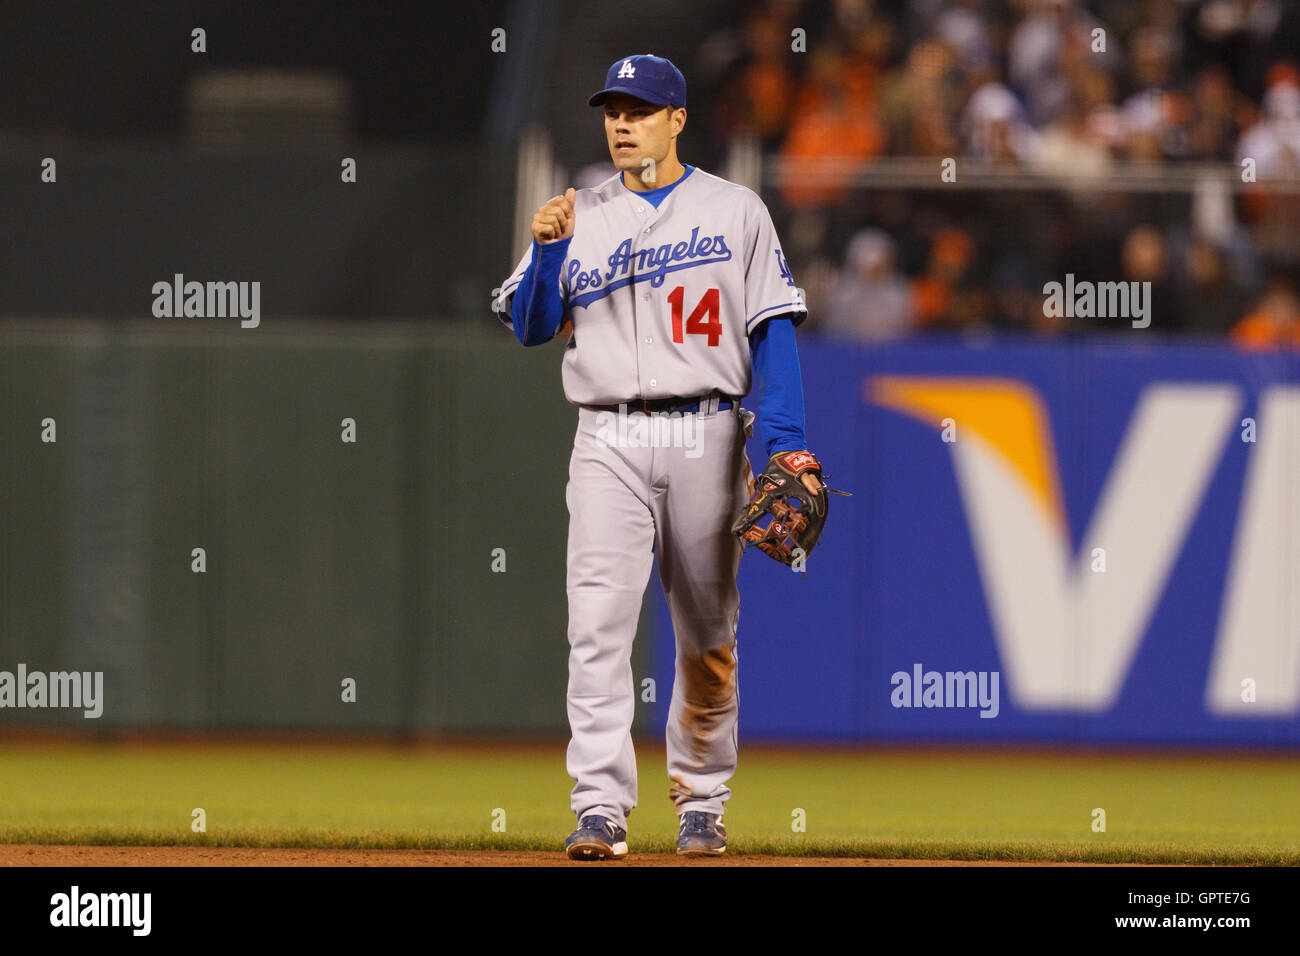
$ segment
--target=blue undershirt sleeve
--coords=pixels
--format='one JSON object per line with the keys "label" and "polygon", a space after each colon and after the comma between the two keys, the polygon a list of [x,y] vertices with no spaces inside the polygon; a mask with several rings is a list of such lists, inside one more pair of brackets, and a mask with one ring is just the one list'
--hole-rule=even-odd
{"label": "blue undershirt sleeve", "polygon": [[761,435],[768,457],[782,451],[808,449],[804,432],[805,414],[801,374],[796,344],[795,327],[791,316],[779,316],[760,323],[750,336],[753,365],[760,392],[758,415]]}
{"label": "blue undershirt sleeve", "polygon": [[564,306],[558,283],[560,272],[571,238],[542,244],[533,239],[532,259],[513,295],[510,310],[515,335],[524,346],[537,346],[549,341],[554,337],[563,320]]}

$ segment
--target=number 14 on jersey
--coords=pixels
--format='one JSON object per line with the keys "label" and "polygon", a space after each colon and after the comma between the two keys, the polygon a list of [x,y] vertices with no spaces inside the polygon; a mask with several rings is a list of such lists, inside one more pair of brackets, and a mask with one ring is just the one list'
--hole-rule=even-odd
{"label": "number 14 on jersey", "polygon": [[707,346],[718,347],[722,330],[720,315],[719,290],[715,288],[707,289],[683,324],[685,288],[679,285],[666,297],[672,308],[671,314],[673,343],[684,344],[684,334],[707,336]]}

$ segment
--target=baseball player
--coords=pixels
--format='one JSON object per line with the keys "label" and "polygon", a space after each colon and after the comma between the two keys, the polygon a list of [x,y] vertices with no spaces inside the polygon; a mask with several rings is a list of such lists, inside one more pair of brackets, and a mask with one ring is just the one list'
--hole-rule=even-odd
{"label": "baseball player", "polygon": [[732,526],[750,496],[752,481],[744,442],[754,415],[739,408],[755,372],[761,384],[760,432],[769,455],[795,462],[793,474],[812,492],[820,491],[821,468],[806,448],[802,389],[794,329],[807,315],[765,205],[754,192],[678,160],[677,142],[686,125],[686,83],[679,69],[662,57],[635,54],[615,62],[588,105],[603,108],[605,138],[617,173],[593,188],[567,191],[539,207],[532,221],[532,245],[494,298],[494,310],[525,346],[542,345],[564,330],[563,387],[578,416],[566,494],[570,518],[567,549],[569,671],[567,709],[572,735],[566,755],[577,827],[565,842],[570,859],[612,859],[627,855],[627,818],[637,803],[637,772],[631,735],[636,692],[629,658],[654,554],[677,641],[676,668],[666,734],[669,793],[679,817],[678,854],[721,855],[728,845],[723,815],[737,761],[737,574],[742,547]]}

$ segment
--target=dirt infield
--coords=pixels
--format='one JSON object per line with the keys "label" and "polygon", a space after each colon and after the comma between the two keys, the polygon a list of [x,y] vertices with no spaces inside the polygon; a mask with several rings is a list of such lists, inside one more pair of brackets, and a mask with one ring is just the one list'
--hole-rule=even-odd
{"label": "dirt infield", "polygon": [[624,860],[610,863],[570,862],[561,852],[513,851],[466,851],[294,849],[191,847],[139,847],[60,845],[9,845],[0,845],[0,866],[87,866],[214,867],[259,866],[281,867],[320,866],[364,867],[370,866],[415,867],[454,866],[579,866],[724,866],[835,867],[856,866],[879,867],[914,866],[1093,866],[1114,864],[1076,864],[1049,862],[958,861],[801,857],[766,855],[741,855],[707,859],[687,859],[668,854],[651,853],[631,854]]}

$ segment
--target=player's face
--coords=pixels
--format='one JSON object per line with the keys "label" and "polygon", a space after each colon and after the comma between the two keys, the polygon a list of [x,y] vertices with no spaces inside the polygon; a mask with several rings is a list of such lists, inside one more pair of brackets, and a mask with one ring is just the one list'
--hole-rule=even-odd
{"label": "player's face", "polygon": [[680,132],[683,110],[673,111],[628,95],[614,93],[609,94],[604,104],[604,119],[607,142],[614,165],[619,169],[641,171],[647,158],[661,164],[671,152],[673,136]]}

